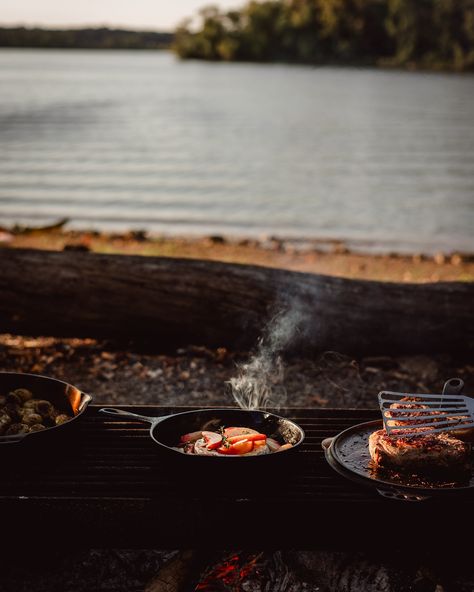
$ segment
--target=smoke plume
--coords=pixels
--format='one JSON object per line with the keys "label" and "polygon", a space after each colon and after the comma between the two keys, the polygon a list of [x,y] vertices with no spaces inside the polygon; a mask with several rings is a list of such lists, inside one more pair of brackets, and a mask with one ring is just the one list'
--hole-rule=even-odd
{"label": "smoke plume", "polygon": [[265,328],[263,336],[259,341],[255,353],[248,362],[237,366],[237,376],[229,381],[233,398],[239,407],[245,409],[264,409],[268,407],[279,407],[285,404],[287,397],[286,390],[282,383],[284,378],[284,367],[282,356],[287,348],[303,335],[307,313],[304,312],[301,306],[295,304],[290,308],[277,314]]}

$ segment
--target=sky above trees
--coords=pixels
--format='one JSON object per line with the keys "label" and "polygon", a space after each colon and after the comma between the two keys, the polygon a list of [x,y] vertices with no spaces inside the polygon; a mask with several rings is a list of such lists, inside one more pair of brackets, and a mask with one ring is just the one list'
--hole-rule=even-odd
{"label": "sky above trees", "polygon": [[203,5],[214,4],[224,9],[242,5],[244,0],[166,0],[83,0],[79,2],[75,0],[0,0],[0,26],[17,25],[35,25],[59,27],[66,26],[106,25],[133,28],[160,30],[171,30],[183,19],[196,13]]}

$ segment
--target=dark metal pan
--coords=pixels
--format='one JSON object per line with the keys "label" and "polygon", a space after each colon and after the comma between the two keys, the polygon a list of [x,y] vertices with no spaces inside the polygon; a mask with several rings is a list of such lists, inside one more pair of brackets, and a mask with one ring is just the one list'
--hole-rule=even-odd
{"label": "dark metal pan", "polygon": [[35,398],[49,401],[60,412],[71,416],[70,420],[56,426],[48,427],[41,431],[5,436],[0,436],[0,444],[8,444],[17,443],[27,439],[32,442],[45,440],[49,434],[61,433],[66,430],[83,414],[92,399],[90,395],[84,393],[74,386],[60,380],[39,375],[23,373],[0,372],[0,395],[5,395],[14,389],[24,388],[30,390]]}
{"label": "dark metal pan", "polygon": [[[101,408],[100,412],[120,418],[131,420],[136,420],[150,424],[150,436],[157,445],[160,453],[174,464],[178,463],[187,469],[222,469],[231,467],[233,472],[236,468],[262,468],[274,462],[282,462],[286,459],[293,458],[294,453],[298,451],[305,437],[303,429],[295,423],[287,419],[266,411],[233,409],[234,408],[205,409],[184,412],[166,416],[152,417],[136,414],[113,408]],[[174,449],[179,443],[181,436],[188,433],[204,430],[216,430],[221,426],[227,427],[234,426],[249,427],[285,443],[291,443],[292,447],[284,451],[271,454],[255,456],[203,456],[186,454]]]}
{"label": "dark metal pan", "polygon": [[372,466],[368,446],[368,439],[371,433],[383,427],[383,423],[380,419],[353,426],[334,437],[323,440],[322,444],[326,458],[331,467],[343,476],[362,485],[375,487],[383,496],[398,499],[405,499],[411,501],[417,501],[442,494],[474,490],[474,471],[471,471],[471,479],[464,483],[448,481],[441,482],[437,481],[430,482],[412,475],[406,476],[400,473],[386,471],[379,473]]}
{"label": "dark metal pan", "polygon": [[[381,419],[352,426],[332,438],[326,438],[322,443],[326,458],[331,467],[343,476],[362,485],[375,487],[379,493],[385,497],[410,501],[419,501],[435,496],[465,492],[471,494],[474,490],[474,466],[464,482],[431,480],[413,474],[407,475],[398,472],[386,470],[382,471],[377,470],[372,466],[368,445],[368,440],[371,433],[384,427]],[[451,379],[445,385],[443,394],[459,394],[463,386],[463,382],[458,379]]]}

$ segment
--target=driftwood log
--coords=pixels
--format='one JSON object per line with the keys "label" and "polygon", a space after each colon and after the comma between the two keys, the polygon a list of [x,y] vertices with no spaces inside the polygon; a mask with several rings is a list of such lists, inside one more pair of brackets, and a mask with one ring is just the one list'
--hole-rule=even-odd
{"label": "driftwood log", "polygon": [[254,347],[269,320],[279,313],[287,325],[275,345],[291,350],[335,350],[346,353],[470,352],[474,347],[474,284],[458,282],[425,284],[405,284],[354,280],[261,267],[198,260],[48,251],[0,248],[0,332],[135,340],[148,342],[158,348],[195,344],[247,349]]}

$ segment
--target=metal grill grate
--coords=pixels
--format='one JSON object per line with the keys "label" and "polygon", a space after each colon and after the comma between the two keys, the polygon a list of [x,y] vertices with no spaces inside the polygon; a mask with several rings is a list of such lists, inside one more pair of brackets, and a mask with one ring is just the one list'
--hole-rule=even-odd
{"label": "metal grill grate", "polygon": [[[337,475],[326,462],[321,446],[321,441],[353,425],[381,417],[378,410],[282,409],[278,413],[301,425],[307,436],[299,455],[297,471],[291,476],[277,475],[278,483],[262,493],[232,482],[190,480],[189,484],[179,486],[168,478],[147,427],[137,422],[106,417],[98,414],[98,406],[91,406],[67,437],[52,440],[42,449],[26,448],[26,444],[0,446],[3,470],[0,482],[0,510],[7,530],[17,542],[24,544],[26,532],[29,540],[41,539],[42,533],[53,525],[56,533],[66,541],[88,546],[102,545],[174,548],[194,546],[204,538],[220,548],[224,543],[219,533],[223,530],[233,545],[266,547],[327,546],[341,539],[350,544],[350,534],[357,535],[354,543],[361,544],[372,535],[367,527],[367,520],[379,529],[377,520],[382,504],[389,504],[394,518],[401,507],[405,520],[413,514],[419,525],[429,529],[430,513],[426,514],[426,523],[421,522],[424,510],[414,512],[409,508],[419,505],[383,500],[373,488],[364,488]],[[123,409],[146,415],[162,415],[194,408],[124,407]]]}
{"label": "metal grill grate", "polygon": [[[17,465],[12,467],[0,482],[0,499],[5,498],[106,499],[155,499],[160,496],[164,498],[177,495],[176,489],[160,468],[160,460],[157,456],[157,447],[150,438],[148,428],[142,423],[105,417],[97,413],[98,408],[92,406],[68,439],[57,443],[63,450],[45,447],[44,451],[35,450],[33,463],[20,458]],[[289,483],[282,484],[273,494],[275,499],[299,500],[332,498],[364,497],[365,492],[338,477],[325,461],[320,441],[356,423],[375,419],[377,411],[286,409],[278,412],[302,426],[306,434],[306,439],[298,459],[300,469]],[[177,408],[135,407],[121,407],[135,412],[152,415],[166,414],[176,412]],[[222,498],[235,499],[235,489],[218,493]]]}

